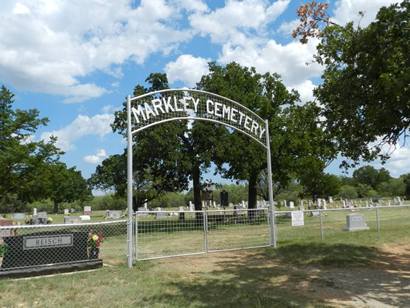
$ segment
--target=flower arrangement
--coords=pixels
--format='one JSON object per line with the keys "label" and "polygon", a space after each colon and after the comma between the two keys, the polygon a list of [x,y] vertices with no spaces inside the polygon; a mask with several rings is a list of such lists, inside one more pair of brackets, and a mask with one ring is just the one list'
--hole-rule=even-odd
{"label": "flower arrangement", "polygon": [[98,234],[94,233],[92,230],[89,232],[88,239],[88,255],[90,259],[97,259],[99,254],[99,250],[100,246],[103,241],[103,236],[101,232]]}

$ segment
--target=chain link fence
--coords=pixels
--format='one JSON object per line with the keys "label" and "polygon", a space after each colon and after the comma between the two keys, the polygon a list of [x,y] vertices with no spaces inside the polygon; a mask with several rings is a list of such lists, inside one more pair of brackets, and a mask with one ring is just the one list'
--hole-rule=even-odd
{"label": "chain link fence", "polygon": [[[228,209],[226,210],[187,211],[145,211],[137,212],[135,222],[137,232],[135,237],[136,243],[135,260],[144,260],[185,255],[204,254],[211,252],[271,246],[269,213],[267,209]],[[410,206],[388,206],[384,207],[369,207],[345,209],[303,210],[303,225],[297,226],[292,226],[292,211],[275,211],[275,227],[279,246],[291,243],[323,242],[336,244],[341,243],[349,244],[374,243],[383,238],[389,240],[399,239],[401,234],[410,233]],[[364,227],[361,231],[347,231],[347,217],[353,214],[362,216]]]}
{"label": "chain link fence", "polygon": [[126,259],[127,225],[126,219],[118,221],[91,223],[69,224],[39,225],[22,225],[4,226],[0,227],[0,272],[20,270],[36,267],[81,263],[89,262],[95,260],[101,260],[106,264],[116,265],[125,263]]}
{"label": "chain link fence", "polygon": [[[185,255],[204,254],[211,252],[272,246],[272,226],[268,209],[228,209],[224,210],[180,211],[137,211],[132,219],[134,248],[133,260],[144,260]],[[125,265],[127,258],[127,219],[107,222],[72,224],[1,226],[0,231],[0,272],[36,266],[52,265],[99,260],[108,265]],[[302,211],[303,224],[299,226],[292,226],[292,211],[275,211],[275,225],[278,246],[290,243],[315,242],[358,244],[372,244],[380,240],[392,242],[410,234],[410,206],[392,206],[345,209],[311,210]],[[347,217],[353,214],[361,216],[365,227],[361,231],[353,232],[347,231]]]}

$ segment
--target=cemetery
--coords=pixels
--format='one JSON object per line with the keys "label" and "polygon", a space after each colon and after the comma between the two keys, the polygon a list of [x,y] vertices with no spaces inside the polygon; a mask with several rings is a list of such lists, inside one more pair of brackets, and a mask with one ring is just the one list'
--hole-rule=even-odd
{"label": "cemetery", "polygon": [[410,0],[350,1],[227,0],[55,1],[5,1],[0,11],[0,307],[410,307],[410,147],[407,142],[410,128],[410,52]]}

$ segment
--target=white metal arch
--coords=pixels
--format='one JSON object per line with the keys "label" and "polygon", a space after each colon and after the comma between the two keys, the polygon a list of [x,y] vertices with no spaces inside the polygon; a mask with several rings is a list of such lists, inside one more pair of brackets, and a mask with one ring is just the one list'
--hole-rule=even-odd
{"label": "white metal arch", "polygon": [[[193,89],[180,89],[167,89],[156,91],[133,97],[127,96],[127,195],[128,217],[127,237],[128,247],[128,267],[132,267],[133,259],[133,235],[132,231],[133,227],[132,221],[133,211],[132,203],[133,195],[133,187],[132,160],[133,156],[132,147],[132,136],[141,131],[159,124],[179,120],[198,120],[221,124],[234,129],[246,135],[256,141],[266,149],[267,153],[268,180],[269,190],[269,215],[271,228],[270,233],[271,245],[276,247],[276,231],[274,227],[275,213],[274,215],[273,197],[272,174],[269,129],[268,120],[264,120],[254,112],[248,108],[235,101],[217,94],[205,91]],[[132,128],[132,114],[131,110],[133,102],[172,92],[185,94],[192,93],[199,95],[203,95],[227,102],[238,109],[243,111],[244,114],[251,116],[254,120],[259,122],[259,126],[264,125],[266,129],[259,135],[264,137],[259,139],[250,133],[241,128],[240,125],[235,125],[235,122],[231,123],[228,121],[220,120],[214,117],[205,116],[200,113],[199,116],[193,116],[186,114],[181,114],[171,115],[163,119],[149,121],[143,125],[141,125],[135,129]]]}

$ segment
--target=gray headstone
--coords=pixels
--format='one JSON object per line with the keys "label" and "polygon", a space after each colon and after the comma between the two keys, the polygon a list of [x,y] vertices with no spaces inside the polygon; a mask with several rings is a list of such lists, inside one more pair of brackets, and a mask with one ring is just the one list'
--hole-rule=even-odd
{"label": "gray headstone", "polygon": [[25,220],[26,218],[26,214],[24,213],[12,213],[12,218],[15,220]]}
{"label": "gray headstone", "polygon": [[66,224],[81,223],[81,220],[79,216],[65,216],[64,219],[64,223]]}
{"label": "gray headstone", "polygon": [[[107,218],[110,219],[117,219],[121,218],[122,214],[122,211],[120,210],[110,210],[108,211],[107,212]],[[141,208],[144,210],[145,210],[145,208]]]}
{"label": "gray headstone", "polygon": [[350,231],[368,230],[369,228],[366,223],[363,215],[357,213],[353,213],[346,216],[346,226],[345,230]]}

